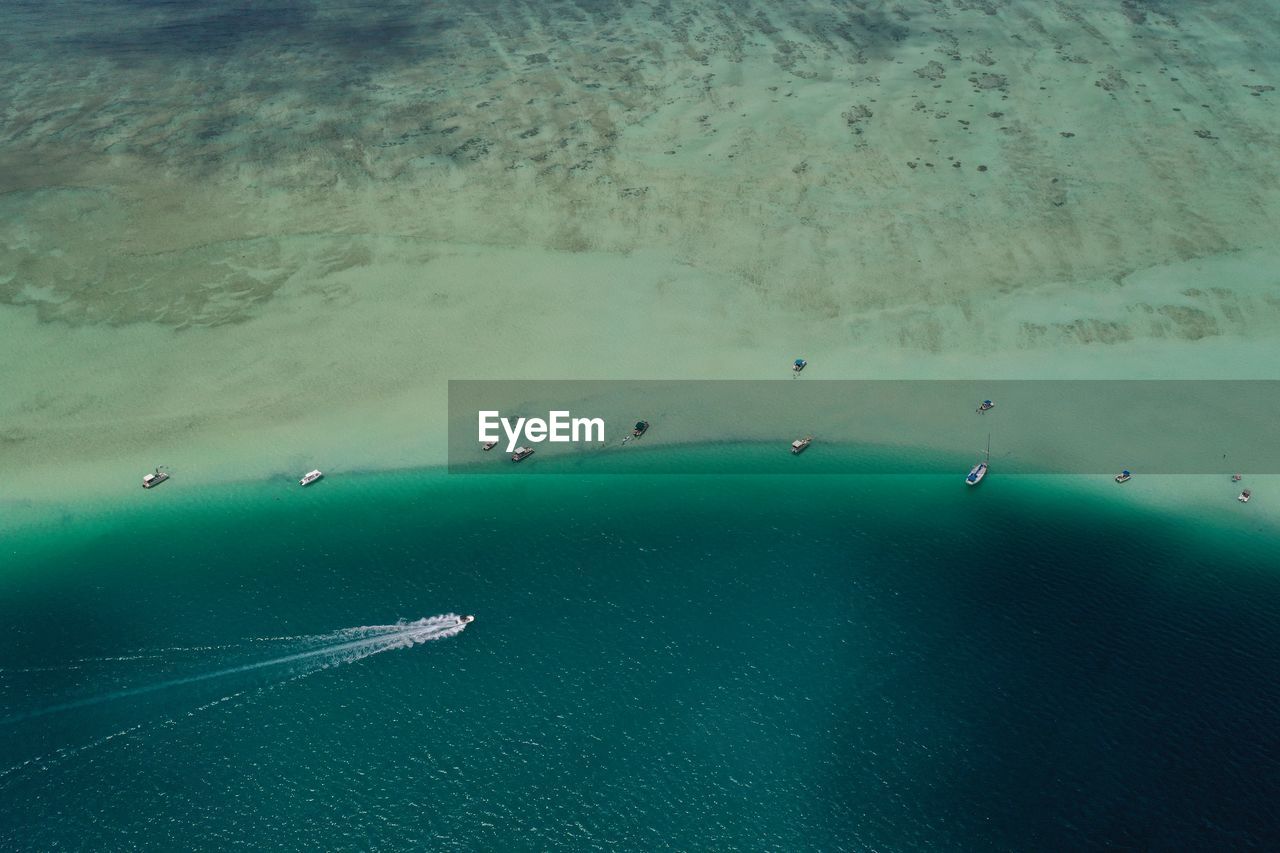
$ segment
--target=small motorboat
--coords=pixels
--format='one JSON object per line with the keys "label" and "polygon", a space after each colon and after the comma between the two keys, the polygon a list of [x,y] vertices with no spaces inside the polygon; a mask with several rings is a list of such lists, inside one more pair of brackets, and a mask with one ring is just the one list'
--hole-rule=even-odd
{"label": "small motorboat", "polygon": [[162,466],[156,468],[153,474],[145,475],[142,481],[142,487],[145,489],[150,489],[169,479],[170,475],[166,471],[162,471]]}
{"label": "small motorboat", "polygon": [[807,437],[794,441],[791,446],[791,452],[793,455],[797,455],[803,452],[812,442],[812,436]]}
{"label": "small motorboat", "polygon": [[1232,482],[1240,482],[1242,479],[1242,474],[1237,473],[1232,475]]}
{"label": "small motorboat", "polygon": [[1248,502],[1251,497],[1251,491],[1248,489],[1244,489],[1237,498],[1241,502]]}
{"label": "small motorboat", "polygon": [[984,413],[989,410],[993,408],[995,404],[990,400],[984,400],[976,410],[976,412],[980,413]]}
{"label": "small motorboat", "polygon": [[482,450],[486,451],[490,451],[499,443],[495,440],[483,442]]}
{"label": "small motorboat", "polygon": [[465,625],[469,624],[475,620],[474,615],[465,615],[461,617],[461,624]]}
{"label": "small motorboat", "polygon": [[532,448],[521,446],[522,447],[517,447],[511,458],[513,463],[517,463],[529,457],[535,452]]}
{"label": "small motorboat", "polygon": [[1131,471],[1123,470],[1120,474],[1116,475],[1115,482],[1120,483],[1128,482],[1132,477]]}
{"label": "small motorboat", "polygon": [[802,358],[797,358],[793,363],[793,373],[798,374],[804,370],[807,365],[807,361]]}
{"label": "small motorboat", "polygon": [[641,420],[636,423],[632,431],[632,437],[636,438],[640,437],[646,433],[650,425],[647,420]]}
{"label": "small motorboat", "polygon": [[316,469],[308,472],[299,480],[300,486],[305,487],[321,479],[324,475],[320,470]]}

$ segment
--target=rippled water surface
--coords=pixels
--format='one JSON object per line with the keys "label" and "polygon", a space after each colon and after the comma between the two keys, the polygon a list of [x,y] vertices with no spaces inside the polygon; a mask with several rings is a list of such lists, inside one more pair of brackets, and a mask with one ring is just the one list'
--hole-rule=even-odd
{"label": "rippled water surface", "polygon": [[[7,638],[0,656],[0,826],[5,847],[183,845],[195,832],[213,844],[344,846],[865,849],[1046,849],[1107,844],[1164,847],[1266,846],[1275,836],[1280,581],[1271,538],[1260,531],[1200,529],[1157,517],[1089,507],[1006,478],[963,490],[957,478],[551,478],[472,481],[399,475],[327,481],[305,493],[279,486],[239,487],[189,505],[124,516],[64,518],[62,536],[14,537],[0,605]],[[475,624],[413,643],[415,620],[449,612],[476,614]]]}

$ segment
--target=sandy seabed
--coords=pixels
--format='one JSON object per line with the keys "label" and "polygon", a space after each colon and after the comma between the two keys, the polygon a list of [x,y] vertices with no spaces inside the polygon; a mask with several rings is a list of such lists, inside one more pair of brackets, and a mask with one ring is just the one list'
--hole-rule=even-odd
{"label": "sandy seabed", "polygon": [[4,501],[62,501],[134,491],[142,473],[167,463],[184,489],[204,482],[444,463],[446,380],[465,378],[785,378],[792,358],[803,355],[820,378],[1278,378],[1280,339],[1279,193],[1280,10],[1261,0],[1200,7],[1141,0],[1110,4],[926,0],[885,4],[650,3],[592,8],[572,3],[384,4],[377,12],[324,3],[256,11],[91,4],[5,10],[0,56],[0,453]]}

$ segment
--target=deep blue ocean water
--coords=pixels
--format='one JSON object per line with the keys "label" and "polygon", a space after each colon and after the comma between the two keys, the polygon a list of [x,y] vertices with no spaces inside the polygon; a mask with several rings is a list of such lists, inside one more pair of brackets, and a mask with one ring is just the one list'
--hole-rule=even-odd
{"label": "deep blue ocean water", "polygon": [[[957,477],[471,477],[408,473],[334,478],[305,491],[284,483],[153,494],[132,510],[70,513],[44,527],[6,535],[0,587],[0,847],[12,849],[266,846],[317,849],[740,849],[831,850],[1274,849],[1279,840],[1280,570],[1274,533],[1161,516],[1121,502],[1091,506],[1038,480],[1003,477],[968,490]],[[323,651],[339,630],[449,613],[476,613],[477,621],[458,636],[350,659]],[[321,655],[22,718],[53,706],[288,656],[308,648]]]}

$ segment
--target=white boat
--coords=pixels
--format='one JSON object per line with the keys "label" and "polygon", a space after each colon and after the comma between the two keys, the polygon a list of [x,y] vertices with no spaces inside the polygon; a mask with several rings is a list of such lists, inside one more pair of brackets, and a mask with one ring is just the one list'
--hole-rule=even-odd
{"label": "white boat", "polygon": [[1120,474],[1116,475],[1115,482],[1120,483],[1128,482],[1132,477],[1131,471],[1123,470]]}
{"label": "white boat", "polygon": [[162,466],[156,468],[154,473],[145,475],[142,481],[142,488],[147,489],[152,488],[167,480],[170,475],[166,472],[162,470]]}
{"label": "white boat", "polygon": [[986,453],[984,461],[980,462],[971,469],[966,478],[966,483],[970,486],[974,486],[981,482],[987,473],[989,468],[990,446],[990,437],[989,435]]}
{"label": "white boat", "polygon": [[797,455],[803,452],[812,442],[812,435],[799,440],[793,441],[791,448],[791,453]]}
{"label": "white boat", "polygon": [[1232,482],[1240,482],[1242,479],[1242,475],[1238,473],[1232,475]]}
{"label": "white boat", "polygon": [[1251,497],[1251,491],[1248,489],[1244,489],[1238,497],[1239,502],[1248,502]]}
{"label": "white boat", "polygon": [[489,451],[499,443],[495,440],[491,441],[483,442],[482,450]]}
{"label": "white boat", "polygon": [[461,623],[464,625],[470,624],[475,619],[474,615],[465,615],[461,617]]}
{"label": "white boat", "polygon": [[989,410],[993,408],[995,404],[990,400],[984,400],[976,410],[979,413],[984,413]]}
{"label": "white boat", "polygon": [[793,373],[798,374],[804,370],[807,365],[807,361],[802,358],[797,358],[793,363]]}
{"label": "white boat", "polygon": [[522,447],[517,447],[511,458],[513,463],[522,461],[530,456],[535,452],[532,448],[521,446]]}
{"label": "white boat", "polygon": [[300,485],[304,487],[313,483],[320,479],[325,475],[319,470],[312,470],[304,475],[299,481]]}

